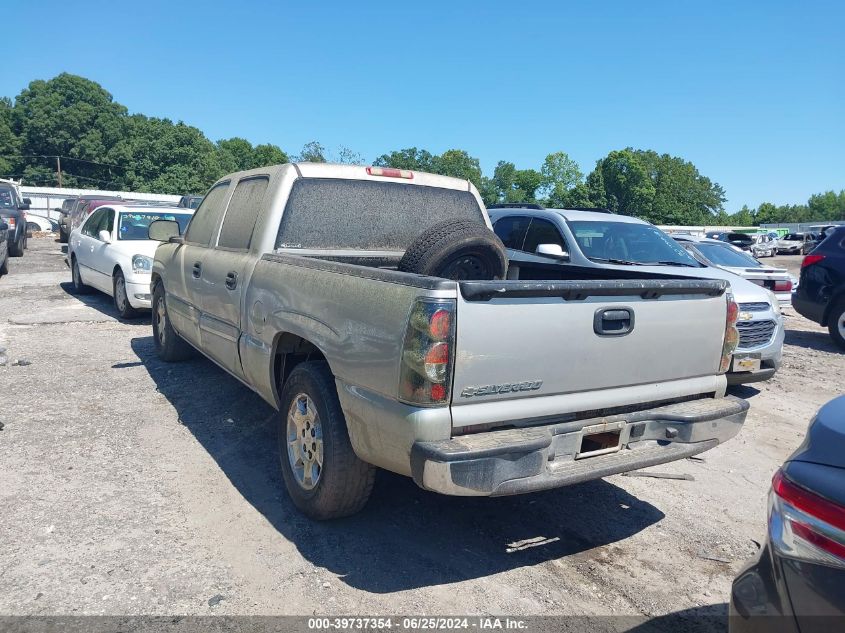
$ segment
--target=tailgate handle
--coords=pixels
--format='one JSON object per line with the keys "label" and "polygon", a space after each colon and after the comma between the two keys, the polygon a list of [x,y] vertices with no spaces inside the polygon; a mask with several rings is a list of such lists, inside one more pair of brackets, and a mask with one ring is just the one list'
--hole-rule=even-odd
{"label": "tailgate handle", "polygon": [[626,307],[622,308],[604,308],[596,311],[594,317],[594,331],[601,336],[620,336],[628,334],[633,330],[634,324],[634,313],[631,308]]}

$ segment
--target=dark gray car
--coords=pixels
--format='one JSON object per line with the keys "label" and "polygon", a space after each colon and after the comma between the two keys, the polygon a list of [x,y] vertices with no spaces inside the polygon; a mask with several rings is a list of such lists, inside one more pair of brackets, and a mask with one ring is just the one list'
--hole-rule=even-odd
{"label": "dark gray car", "polygon": [[0,221],[5,222],[8,226],[7,239],[9,254],[14,257],[22,256],[27,246],[27,233],[26,212],[30,207],[28,198],[20,198],[15,188],[11,186],[0,185]]}
{"label": "dark gray car", "polygon": [[733,583],[730,612],[730,630],[734,633],[765,631],[799,632],[818,631],[841,631],[845,626],[845,396],[840,396],[821,408],[811,423],[805,440],[774,476],[769,498],[768,537],[755,560],[746,566]]}

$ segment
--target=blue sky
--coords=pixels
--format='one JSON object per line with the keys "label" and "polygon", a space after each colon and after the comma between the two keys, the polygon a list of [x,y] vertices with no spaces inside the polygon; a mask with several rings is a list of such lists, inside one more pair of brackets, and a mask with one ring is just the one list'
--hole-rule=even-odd
{"label": "blue sky", "polygon": [[587,172],[610,150],[633,146],[682,156],[727,190],[729,211],[762,202],[801,203],[812,193],[845,187],[845,2],[550,2],[408,2],[359,0],[354,2],[159,2],[89,2],[3,0],[6,16],[13,15],[21,39],[3,51],[2,92],[12,98],[34,78],[47,79],[65,70],[98,81],[132,112],[181,120],[200,128],[212,140],[240,135],[254,143],[272,142],[295,154],[306,141],[319,140],[332,152],[344,144],[370,160],[389,150],[415,146],[437,152],[459,147],[478,157],[488,175],[500,158],[538,169],[547,153],[563,149]]}

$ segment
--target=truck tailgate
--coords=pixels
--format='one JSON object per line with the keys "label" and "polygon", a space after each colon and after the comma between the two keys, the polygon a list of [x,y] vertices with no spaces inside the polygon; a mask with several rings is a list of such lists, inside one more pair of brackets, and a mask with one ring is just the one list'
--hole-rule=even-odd
{"label": "truck tailgate", "polygon": [[[558,407],[565,401],[568,409],[545,412],[558,414],[631,404],[631,386],[640,386],[638,401],[653,401],[690,395],[666,386],[688,380],[682,391],[715,391],[724,333],[726,313],[725,281],[709,280],[637,280],[461,282],[457,308],[457,333],[452,406],[454,426],[480,422],[477,415],[463,416],[460,408],[491,402],[484,416],[488,422],[523,419],[502,401],[525,401],[529,398],[583,393],[584,398],[555,399]],[[603,390],[617,390],[619,398],[608,397],[608,392],[594,398]],[[535,407],[522,408],[533,417],[541,412]]]}

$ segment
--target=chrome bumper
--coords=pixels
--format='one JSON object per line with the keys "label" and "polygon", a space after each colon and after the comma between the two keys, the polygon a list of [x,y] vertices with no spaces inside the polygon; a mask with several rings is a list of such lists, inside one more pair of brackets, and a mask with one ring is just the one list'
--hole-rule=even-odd
{"label": "chrome bumper", "polygon": [[[677,460],[705,451],[735,436],[744,422],[749,405],[746,401],[732,397],[711,398],[669,405],[648,410],[572,422],[459,436],[449,440],[414,443],[411,452],[412,477],[420,487],[445,494],[461,496],[495,496],[516,494],[564,486]],[[584,438],[605,433],[618,434],[618,446],[593,452],[591,456],[582,456]]]}

